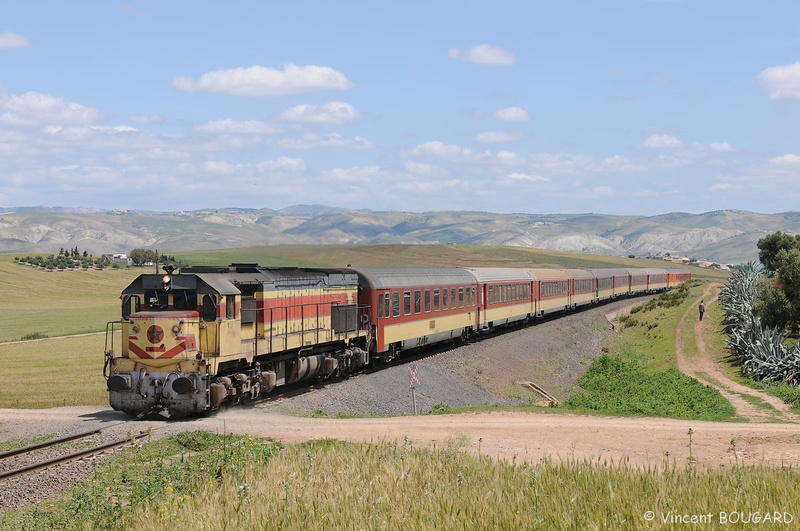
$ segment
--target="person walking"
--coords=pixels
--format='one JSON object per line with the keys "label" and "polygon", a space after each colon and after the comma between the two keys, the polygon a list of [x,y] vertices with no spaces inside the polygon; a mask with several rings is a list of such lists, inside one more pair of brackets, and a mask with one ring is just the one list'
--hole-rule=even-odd
{"label": "person walking", "polygon": [[699,305],[699,320],[702,322],[705,311],[705,307],[704,302],[702,299]]}

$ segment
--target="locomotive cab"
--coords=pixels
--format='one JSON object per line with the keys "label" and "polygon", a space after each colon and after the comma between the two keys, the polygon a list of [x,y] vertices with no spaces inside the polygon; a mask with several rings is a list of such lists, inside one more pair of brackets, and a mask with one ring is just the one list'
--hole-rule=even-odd
{"label": "locomotive cab", "polygon": [[241,341],[237,304],[240,293],[236,287],[217,278],[209,282],[196,274],[173,274],[173,269],[166,269],[166,275],[150,274],[141,275],[122,292],[122,347],[119,357],[109,356],[109,371],[107,383],[112,408],[134,414],[168,409],[171,416],[183,416],[191,412],[210,409],[210,376],[216,372],[216,361],[222,348],[240,347]]}

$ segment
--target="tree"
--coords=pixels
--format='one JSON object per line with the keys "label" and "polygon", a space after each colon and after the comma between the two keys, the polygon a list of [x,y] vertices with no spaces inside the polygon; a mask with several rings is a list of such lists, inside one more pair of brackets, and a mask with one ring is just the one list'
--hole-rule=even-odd
{"label": "tree", "polygon": [[756,243],[759,250],[759,260],[767,271],[772,275],[776,274],[778,265],[777,260],[778,254],[783,250],[796,249],[800,249],[800,235],[793,236],[777,231],[776,233],[770,234],[761,239]]}
{"label": "tree", "polygon": [[158,257],[156,251],[149,250],[138,248],[132,250],[129,254],[129,256],[135,265],[142,265],[148,262],[155,262]]}
{"label": "tree", "polygon": [[800,329],[800,247],[779,250],[772,260],[776,281],[763,287],[756,307],[759,314],[768,326],[787,329],[792,333],[797,334]]}

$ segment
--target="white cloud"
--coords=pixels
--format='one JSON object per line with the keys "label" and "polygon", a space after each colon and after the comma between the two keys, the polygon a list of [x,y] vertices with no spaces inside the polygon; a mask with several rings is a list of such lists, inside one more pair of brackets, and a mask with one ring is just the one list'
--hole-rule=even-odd
{"label": "white cloud", "polygon": [[317,66],[297,66],[293,64],[287,64],[282,71],[258,65],[247,68],[239,68],[213,71],[203,74],[198,80],[188,77],[174,77],[172,87],[179,91],[218,93],[239,96],[267,97],[282,96],[314,91],[335,90],[345,90],[354,86],[345,75],[329,67]]}
{"label": "white cloud", "polygon": [[281,157],[274,160],[261,161],[257,165],[258,170],[262,173],[287,172],[297,172],[304,171],[306,167],[305,161],[302,159],[285,157]]}
{"label": "white cloud", "polygon": [[19,34],[11,32],[0,32],[0,49],[12,49],[29,48],[31,45],[29,39]]}
{"label": "white cloud", "polygon": [[498,152],[496,156],[498,160],[504,163],[512,163],[517,162],[521,160],[520,156],[517,153],[508,151],[502,151]]}
{"label": "white cloud", "polygon": [[72,126],[68,127],[51,125],[46,127],[41,131],[48,135],[68,134],[79,135],[90,133],[112,134],[138,132],[138,129],[132,127],[123,125],[117,126]]}
{"label": "white cloud", "polygon": [[624,157],[618,155],[614,155],[603,160],[601,164],[601,168],[611,171],[623,172],[638,171],[645,169],[642,165],[631,161]]}
{"label": "white cloud", "polygon": [[444,169],[438,166],[426,163],[422,163],[414,161],[405,161],[404,164],[406,171],[411,175],[423,177],[435,177],[440,176],[446,173]]}
{"label": "white cloud", "polygon": [[734,152],[735,150],[731,144],[727,142],[712,142],[710,145],[711,150],[715,152]]}
{"label": "white cloud", "polygon": [[448,50],[448,54],[451,58],[455,58],[459,57],[460,53],[460,49],[456,47],[452,47]]}
{"label": "white cloud", "polygon": [[496,110],[493,114],[493,118],[504,121],[515,121],[519,122],[526,121],[530,119],[529,113],[524,108],[514,106]]}
{"label": "white cloud", "polygon": [[447,145],[440,141],[429,141],[415,147],[411,153],[418,156],[427,156],[444,159],[454,159],[469,158],[475,155],[475,151],[456,145]]}
{"label": "white cloud", "polygon": [[356,120],[360,118],[360,114],[352,105],[342,102],[330,102],[323,105],[302,104],[293,107],[280,115],[281,119],[292,121],[335,125],[342,124]]}
{"label": "white cloud", "polygon": [[368,140],[361,137],[348,138],[341,135],[333,134],[321,135],[312,134],[306,135],[299,139],[290,139],[280,142],[280,146],[285,148],[292,149],[303,150],[319,148],[343,148],[366,149],[374,147],[373,143]]}
{"label": "white cloud", "polygon": [[321,173],[322,181],[342,183],[357,183],[366,185],[380,178],[382,171],[380,166],[372,165],[373,166],[344,168],[335,168]]}
{"label": "white cloud", "polygon": [[770,164],[780,166],[800,166],[800,156],[790,153],[778,157],[770,158],[768,161]]}
{"label": "white cloud", "polygon": [[94,109],[75,103],[68,102],[62,98],[36,92],[28,92],[19,96],[13,95],[0,102],[0,123],[8,125],[27,126],[45,124],[78,125],[95,123],[102,118],[101,113]]}
{"label": "white cloud", "polygon": [[521,135],[517,132],[497,131],[487,131],[476,136],[476,141],[483,143],[496,143],[509,142],[519,140]]}
{"label": "white cloud", "polygon": [[230,119],[222,119],[209,122],[195,128],[195,130],[206,133],[225,134],[251,134],[255,135],[280,133],[281,130],[265,122],[256,120],[242,121]]}
{"label": "white cloud", "polygon": [[651,148],[678,148],[683,146],[683,142],[673,135],[661,134],[655,134],[648,137],[641,145],[642,147]]}
{"label": "white cloud", "polygon": [[471,63],[478,64],[495,65],[510,66],[516,64],[516,59],[513,53],[504,49],[486,44],[470,47],[463,56],[464,61]]}
{"label": "white cloud", "polygon": [[240,172],[240,165],[233,164],[222,161],[207,161],[203,163],[203,169],[209,173],[225,175],[232,175]]}
{"label": "white cloud", "polygon": [[768,92],[768,95],[771,100],[800,100],[800,61],[789,65],[771,67],[764,70],[756,77]]}

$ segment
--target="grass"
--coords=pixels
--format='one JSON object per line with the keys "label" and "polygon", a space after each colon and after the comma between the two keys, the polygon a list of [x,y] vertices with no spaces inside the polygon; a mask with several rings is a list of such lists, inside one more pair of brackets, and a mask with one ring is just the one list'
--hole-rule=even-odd
{"label": "grass", "polygon": [[[619,319],[622,330],[619,336],[611,339],[605,347],[607,353],[594,360],[585,375],[578,380],[578,388],[560,408],[613,415],[634,416],[654,416],[706,420],[734,420],[735,409],[715,390],[680,372],[675,361],[675,331],[680,318],[706,286],[694,280],[678,289],[663,294]],[[684,336],[684,345],[690,339]]]}
{"label": "grass", "polygon": [[108,405],[108,396],[102,375],[104,344],[104,335],[81,336],[0,345],[0,408],[23,408],[28,409],[86,405]]}
{"label": "grass", "polygon": [[[791,513],[800,500],[797,488],[800,472],[792,468],[736,467],[701,471],[696,463],[679,464],[666,458],[661,466],[635,469],[625,462],[571,461],[515,464],[461,451],[470,440],[456,436],[440,447],[422,451],[407,443],[358,444],[323,440],[285,447],[270,440],[197,432],[181,434],[127,450],[96,467],[94,477],[63,494],[60,499],[25,510],[0,513],[0,529],[126,529],[155,530],[179,528],[212,530],[235,529],[471,529],[478,526],[484,529],[632,529],[672,526],[661,523],[671,515],[712,514],[710,523],[700,529],[714,528],[722,521],[720,511]],[[644,519],[647,512],[654,511],[654,525]]]}
{"label": "grass", "polygon": [[35,338],[45,336],[53,337],[105,330],[106,322],[119,318],[120,308],[119,296],[123,288],[143,271],[136,269],[113,269],[81,271],[47,272],[13,262],[14,255],[0,253],[0,321],[3,325],[0,329],[0,342]]}

